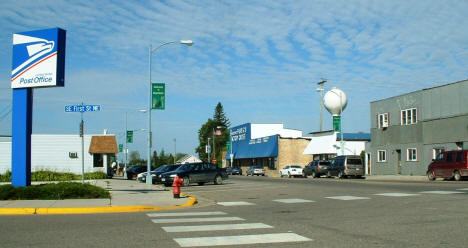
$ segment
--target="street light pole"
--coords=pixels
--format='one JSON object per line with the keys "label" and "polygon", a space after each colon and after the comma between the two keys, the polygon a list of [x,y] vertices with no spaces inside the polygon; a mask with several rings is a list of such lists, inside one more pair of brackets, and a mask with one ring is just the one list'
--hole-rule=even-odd
{"label": "street light pole", "polygon": [[342,105],[342,93],[340,90],[339,95],[334,91],[328,91],[333,93],[338,96],[339,96],[340,100],[340,116],[339,114],[340,120],[340,145],[341,155],[344,155],[344,142],[343,138],[342,123],[343,103]]}
{"label": "street light pole", "polygon": [[340,144],[341,150],[341,155],[344,155],[344,142],[343,138],[342,121],[343,106],[342,103],[342,94],[340,90],[340,130],[341,140]]}
{"label": "street light pole", "polygon": [[152,184],[152,180],[150,170],[151,172],[151,149],[152,145],[151,128],[151,121],[152,99],[152,80],[151,76],[152,58],[152,54],[156,51],[163,46],[171,44],[179,43],[182,44],[189,46],[193,45],[193,41],[189,40],[182,40],[178,41],[173,41],[165,43],[164,43],[153,49],[151,43],[149,46],[149,87],[148,110],[147,108],[148,114],[148,140],[147,163],[147,174],[146,183],[150,185]]}
{"label": "street light pole", "polygon": [[126,175],[127,165],[127,157],[128,153],[127,142],[128,123],[127,118],[127,111],[125,114],[125,136],[124,134],[125,142],[125,151],[124,149],[125,156],[124,171],[123,175],[124,179],[127,179],[127,173]]}
{"label": "street light pole", "polygon": [[321,132],[323,129],[323,101],[324,83],[328,82],[325,80],[327,79],[322,79],[322,81],[317,83],[319,86],[320,87],[315,90],[318,92],[320,92],[320,122],[319,131]]}
{"label": "street light pole", "polygon": [[176,138],[174,138],[174,165],[176,162]]}

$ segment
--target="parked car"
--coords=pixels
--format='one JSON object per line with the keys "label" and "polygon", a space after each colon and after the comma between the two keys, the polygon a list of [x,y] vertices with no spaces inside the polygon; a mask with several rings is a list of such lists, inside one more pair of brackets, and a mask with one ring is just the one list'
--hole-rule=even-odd
{"label": "parked car", "polygon": [[428,166],[427,173],[426,173],[429,180],[435,180],[436,178],[453,179],[457,181],[461,180],[464,177],[468,176],[468,150],[458,150],[456,151],[446,151],[438,155],[436,159],[431,162]]}
{"label": "parked car", "polygon": [[313,160],[315,161],[311,161],[308,165],[306,165],[302,171],[302,173],[303,177],[308,178],[306,177],[311,176],[314,178],[319,177],[322,175],[327,175],[329,166],[331,165],[330,161],[322,160]]}
{"label": "parked car", "polygon": [[298,165],[288,165],[286,166],[280,170],[280,177],[287,176],[290,178],[294,176],[294,177],[301,176],[302,176],[303,172],[302,167]]}
{"label": "parked car", "polygon": [[234,169],[230,166],[226,167],[226,172],[228,175],[232,175],[232,169]]}
{"label": "parked car", "polygon": [[163,173],[159,176],[162,183],[166,186],[171,186],[173,182],[174,177],[177,175],[184,180],[183,186],[188,186],[192,183],[198,183],[200,186],[208,182],[212,182],[215,184],[222,184],[223,180],[227,180],[228,176],[226,172],[226,168],[220,168],[216,165],[211,163],[190,163],[179,166],[180,167],[173,171]]}
{"label": "parked car", "polygon": [[246,172],[246,176],[252,175],[253,177],[254,175],[261,176],[259,175],[265,176],[265,171],[262,167],[258,166],[251,166]]}
{"label": "parked car", "polygon": [[[152,182],[153,184],[158,183],[160,183],[159,179],[159,175],[166,172],[172,171],[178,168],[182,164],[172,164],[168,165],[163,165],[152,171],[151,172]],[[137,175],[137,180],[141,182],[146,182],[147,172],[144,172]]]}
{"label": "parked car", "polygon": [[341,155],[343,156],[338,156],[333,159],[331,164],[328,168],[327,176],[330,177],[336,176],[340,178],[345,178],[351,176],[359,178],[363,177],[365,172],[364,165],[360,156],[358,155]]}
{"label": "parked car", "polygon": [[233,167],[231,173],[231,175],[242,175],[242,169],[239,167]]}
{"label": "parked car", "polygon": [[126,173],[126,179],[128,179],[130,180],[135,178],[139,173],[146,172],[147,170],[147,166],[133,166],[129,168],[127,168]]}

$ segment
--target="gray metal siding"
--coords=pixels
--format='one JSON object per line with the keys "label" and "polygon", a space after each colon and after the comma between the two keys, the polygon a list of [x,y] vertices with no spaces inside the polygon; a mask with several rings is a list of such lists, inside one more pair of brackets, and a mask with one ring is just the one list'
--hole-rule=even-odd
{"label": "gray metal siding", "polygon": [[[372,174],[397,174],[398,166],[396,149],[400,149],[402,158],[401,165],[401,174],[408,175],[424,175],[432,158],[434,148],[443,148],[447,150],[454,150],[459,149],[454,142],[463,142],[463,148],[468,150],[468,105],[466,101],[468,94],[468,80],[410,93],[403,95],[377,101],[371,103],[371,141],[367,152],[371,154],[371,160]],[[417,108],[418,114],[418,123],[411,125],[400,125],[400,110]],[[389,127],[384,129],[378,129],[377,114],[389,113]],[[418,153],[418,162],[406,161],[408,148],[416,148]],[[377,161],[377,150],[387,150],[387,161],[383,163]]]}
{"label": "gray metal siding", "polygon": [[423,120],[430,120],[434,119],[451,117],[461,115],[466,115],[468,112],[468,105],[466,100],[468,95],[468,81],[464,81],[462,82],[448,85],[424,90],[422,91],[424,100],[423,108],[428,111],[424,111]]}

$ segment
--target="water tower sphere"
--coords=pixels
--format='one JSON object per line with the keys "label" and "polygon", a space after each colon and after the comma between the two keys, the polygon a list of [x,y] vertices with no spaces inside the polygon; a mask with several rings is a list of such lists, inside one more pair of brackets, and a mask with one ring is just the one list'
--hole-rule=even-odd
{"label": "water tower sphere", "polygon": [[[341,90],[337,88],[333,88],[333,89],[329,91],[324,95],[324,100],[323,98],[325,108],[334,116],[337,116],[341,114],[341,111],[345,109],[347,105],[347,97],[345,93]],[[340,94],[341,96],[341,102],[340,99]]]}

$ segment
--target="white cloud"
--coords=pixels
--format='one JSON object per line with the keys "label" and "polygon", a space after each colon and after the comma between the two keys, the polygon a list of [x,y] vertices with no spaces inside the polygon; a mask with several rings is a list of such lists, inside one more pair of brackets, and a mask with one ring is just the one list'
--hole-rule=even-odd
{"label": "white cloud", "polygon": [[[370,101],[467,78],[468,52],[468,33],[462,31],[468,22],[465,17],[468,3],[464,1],[288,1],[270,2],[258,1],[73,1],[1,1],[0,9],[0,78],[7,85],[11,62],[11,34],[15,32],[58,26],[67,30],[66,88],[60,89],[41,89],[34,94],[39,109],[48,109],[52,105],[60,106],[55,115],[58,119],[64,103],[85,101],[104,104],[111,113],[102,115],[101,125],[113,126],[108,121],[120,111],[145,107],[148,81],[148,46],[181,39],[192,39],[196,44],[190,48],[174,45],[164,47],[153,54],[153,81],[166,82],[174,111],[191,117],[184,120],[190,128],[184,132],[196,132],[196,126],[207,118],[192,115],[186,108],[195,109],[202,113],[211,112],[218,100],[222,102],[236,124],[257,120],[264,122],[283,120],[291,128],[309,128],[319,109],[310,106],[318,103],[314,85],[322,77],[330,80],[326,85],[340,87],[352,96],[349,111],[357,111],[349,115],[361,124],[349,129],[368,128],[370,120],[367,111],[356,110],[353,106],[367,106]],[[0,104],[7,105],[12,95],[0,86]],[[178,116],[167,116],[166,125],[177,126]],[[196,138],[194,133],[188,146],[195,146]],[[295,109],[297,117],[289,115],[291,107]]]}

